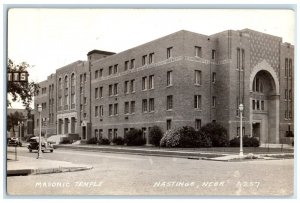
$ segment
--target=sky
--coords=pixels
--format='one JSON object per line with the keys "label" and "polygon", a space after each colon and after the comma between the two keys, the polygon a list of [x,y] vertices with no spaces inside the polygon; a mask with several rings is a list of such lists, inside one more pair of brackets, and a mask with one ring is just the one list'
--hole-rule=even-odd
{"label": "sky", "polygon": [[[289,42],[295,45],[295,13],[291,10],[227,10],[221,9],[217,10],[213,9],[146,9],[23,9],[10,9],[8,15],[8,57],[17,63],[25,61],[34,67],[29,69],[30,79],[39,82],[47,79],[47,77],[57,69],[78,60],[86,60],[88,52],[94,49],[115,52],[117,53],[183,29],[202,34],[209,35],[229,29],[236,30],[247,28],[282,37],[284,42]],[[21,108],[20,104],[14,103],[13,108]]]}

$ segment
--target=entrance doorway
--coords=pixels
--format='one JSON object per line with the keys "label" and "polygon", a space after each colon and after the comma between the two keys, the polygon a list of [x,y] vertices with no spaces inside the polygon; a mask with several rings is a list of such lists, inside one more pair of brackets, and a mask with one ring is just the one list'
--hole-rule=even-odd
{"label": "entrance doorway", "polygon": [[82,126],[82,139],[85,140],[86,140],[86,126]]}
{"label": "entrance doorway", "polygon": [[252,130],[253,128],[253,134],[252,132],[253,137],[257,138],[256,139],[260,140],[260,130],[261,128],[260,123],[253,123]]}

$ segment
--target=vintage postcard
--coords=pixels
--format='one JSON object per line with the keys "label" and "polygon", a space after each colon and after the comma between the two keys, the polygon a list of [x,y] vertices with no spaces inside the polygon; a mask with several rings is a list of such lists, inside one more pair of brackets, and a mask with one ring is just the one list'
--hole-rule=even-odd
{"label": "vintage postcard", "polygon": [[10,8],[7,12],[7,93],[6,193],[8,197],[28,196],[91,196],[102,197],[123,195],[138,196],[189,196],[202,198],[206,196],[223,197],[262,196],[291,198],[294,194],[294,123],[295,17],[296,13],[290,9],[231,9],[167,8],[133,8],[103,8],[99,7],[83,8]]}

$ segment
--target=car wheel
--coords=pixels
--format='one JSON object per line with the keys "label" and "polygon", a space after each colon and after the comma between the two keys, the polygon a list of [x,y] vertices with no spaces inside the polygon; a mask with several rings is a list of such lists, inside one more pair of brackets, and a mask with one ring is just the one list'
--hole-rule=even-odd
{"label": "car wheel", "polygon": [[29,152],[31,153],[32,151],[30,148]]}
{"label": "car wheel", "polygon": [[53,151],[54,150],[50,150],[51,154]]}
{"label": "car wheel", "polygon": [[46,152],[43,150],[42,150],[41,149],[42,153]]}

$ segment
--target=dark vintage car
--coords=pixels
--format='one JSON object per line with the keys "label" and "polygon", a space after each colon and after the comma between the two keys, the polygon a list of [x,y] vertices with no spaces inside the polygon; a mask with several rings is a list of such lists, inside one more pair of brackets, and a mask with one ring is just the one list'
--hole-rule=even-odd
{"label": "dark vintage car", "polygon": [[[30,153],[31,152],[34,150],[38,150],[39,148],[39,137],[34,137],[30,138],[28,148]],[[48,151],[53,152],[53,147],[52,143],[48,142],[47,141],[45,138],[42,138],[41,141],[41,151],[43,152]]]}
{"label": "dark vintage car", "polygon": [[21,148],[22,144],[21,142],[20,142],[18,138],[13,137],[11,138],[7,138],[7,145],[10,146],[20,146]]}

